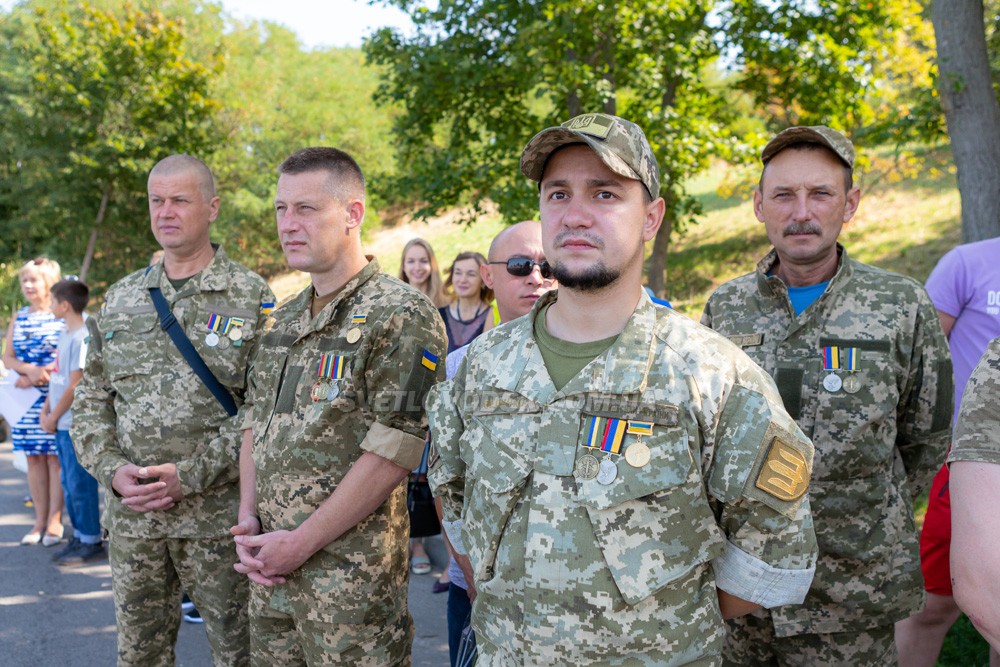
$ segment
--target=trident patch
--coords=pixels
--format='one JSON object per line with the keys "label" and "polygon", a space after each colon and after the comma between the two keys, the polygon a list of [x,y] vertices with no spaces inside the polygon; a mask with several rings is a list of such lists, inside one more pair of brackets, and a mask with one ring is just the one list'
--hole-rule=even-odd
{"label": "trident patch", "polygon": [[809,475],[809,467],[806,458],[796,449],[776,436],[772,442],[765,461],[755,484],[757,488],[783,501],[794,501],[803,496],[808,487]]}

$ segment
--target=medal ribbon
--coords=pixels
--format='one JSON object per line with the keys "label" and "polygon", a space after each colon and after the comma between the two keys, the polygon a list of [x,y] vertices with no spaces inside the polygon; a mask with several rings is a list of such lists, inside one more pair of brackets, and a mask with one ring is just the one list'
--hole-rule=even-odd
{"label": "medal ribbon", "polygon": [[620,419],[592,416],[588,427],[585,447],[618,454],[620,450],[626,427],[626,422]]}
{"label": "medal ribbon", "polygon": [[338,380],[343,378],[346,365],[346,357],[342,355],[336,355],[322,354],[317,369],[317,376],[322,379],[329,379]]}
{"label": "medal ribbon", "polygon": [[838,346],[827,346],[823,348],[824,370],[829,371],[843,370],[852,371],[857,371],[860,359],[860,348],[853,347],[847,348],[842,348]]}
{"label": "medal ribbon", "polygon": [[352,316],[351,322],[355,324],[361,324],[366,322],[367,316],[365,315],[360,315],[356,314]]}
{"label": "medal ribbon", "polygon": [[653,422],[646,422],[629,420],[627,423],[628,425],[626,432],[629,434],[640,436],[652,436],[653,432]]}
{"label": "medal ribbon", "polygon": [[225,318],[214,313],[212,313],[208,321],[207,326],[209,330],[218,332],[225,324],[225,321],[229,318]]}

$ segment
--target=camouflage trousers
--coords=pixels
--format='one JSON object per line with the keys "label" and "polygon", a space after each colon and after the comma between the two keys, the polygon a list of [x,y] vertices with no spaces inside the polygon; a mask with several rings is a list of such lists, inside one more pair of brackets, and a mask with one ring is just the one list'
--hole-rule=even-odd
{"label": "camouflage trousers", "polygon": [[181,591],[186,591],[204,620],[215,666],[243,666],[249,663],[249,638],[247,616],[248,578],[232,569],[237,559],[231,537],[144,539],[111,534],[109,542],[109,559],[111,565],[118,636],[118,666],[172,666],[176,663],[174,649],[179,628]]}
{"label": "camouflage trousers", "polygon": [[729,667],[882,667],[899,665],[893,624],[860,630],[834,633],[805,634],[787,637],[776,637],[770,615],[765,609],[726,622],[728,629],[724,654],[724,666]]}
{"label": "camouflage trousers", "polygon": [[260,586],[251,583],[250,610],[251,664],[255,667],[332,665],[366,667],[410,667],[414,628],[410,614],[406,609],[394,620],[379,624],[356,624],[330,623],[306,619],[278,611],[267,605],[268,596],[257,590]]}
{"label": "camouflage trousers", "polygon": [[[610,667],[655,667],[670,663],[669,658],[661,654],[654,655],[640,654],[623,655],[606,653],[599,655],[594,655],[592,660],[586,661],[575,659],[571,662],[560,662],[550,661],[549,665],[565,665],[575,667],[582,665],[598,665]],[[528,664],[537,664],[535,660],[527,661],[524,656],[518,655],[504,647],[486,641],[477,636],[476,640],[477,654],[476,667],[521,667]],[[722,663],[721,656],[713,655],[692,661],[682,662],[683,667],[720,667]]]}

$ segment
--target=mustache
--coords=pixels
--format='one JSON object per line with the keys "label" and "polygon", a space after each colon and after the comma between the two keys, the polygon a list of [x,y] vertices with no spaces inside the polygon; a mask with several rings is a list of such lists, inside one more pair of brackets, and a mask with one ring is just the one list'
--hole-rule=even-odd
{"label": "mustache", "polygon": [[814,222],[805,222],[801,223],[793,223],[784,228],[783,232],[783,236],[807,234],[820,235],[821,231],[820,226]]}
{"label": "mustache", "polygon": [[554,245],[557,247],[561,246],[567,238],[583,239],[594,246],[599,249],[604,249],[604,243],[601,239],[584,232],[568,230],[558,234],[554,240]]}

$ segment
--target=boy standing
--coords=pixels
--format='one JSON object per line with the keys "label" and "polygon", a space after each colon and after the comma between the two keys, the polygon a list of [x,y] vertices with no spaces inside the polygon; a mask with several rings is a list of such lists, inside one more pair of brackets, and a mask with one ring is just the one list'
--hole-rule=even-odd
{"label": "boy standing", "polygon": [[70,567],[82,565],[106,555],[102,544],[97,482],[78,462],[69,431],[72,421],[72,405],[75,387],[82,379],[87,337],[83,314],[89,300],[89,290],[86,284],[78,280],[66,280],[58,281],[52,288],[52,311],[55,316],[64,320],[67,327],[58,340],[57,364],[50,380],[50,393],[41,411],[40,422],[43,429],[56,435],[57,450],[61,465],[61,480],[65,495],[65,505],[74,529],[74,535],[68,546],[53,556],[55,564]]}

